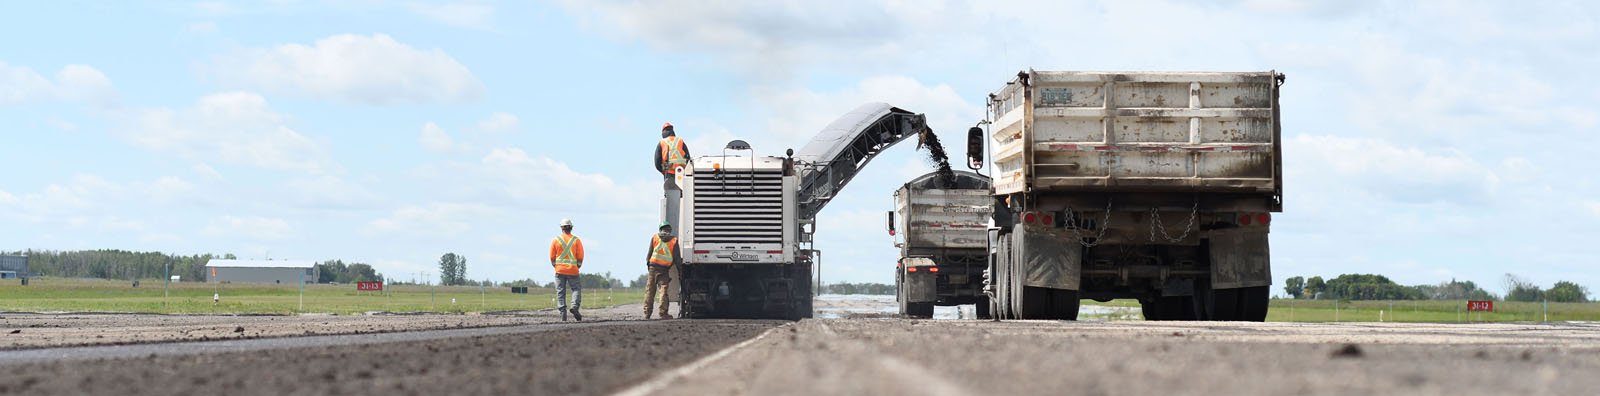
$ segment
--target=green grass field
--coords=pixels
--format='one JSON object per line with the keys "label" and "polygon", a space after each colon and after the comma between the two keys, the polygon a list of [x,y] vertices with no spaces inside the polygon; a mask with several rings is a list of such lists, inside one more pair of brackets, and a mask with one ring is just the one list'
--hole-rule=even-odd
{"label": "green grass field", "polygon": [[[189,314],[268,314],[323,313],[349,314],[375,311],[392,312],[476,312],[543,309],[553,307],[554,290],[534,287],[529,294],[513,294],[505,287],[480,288],[473,286],[453,286],[387,285],[384,292],[356,292],[354,284],[334,285],[306,285],[302,301],[301,290],[292,285],[173,283],[166,295],[160,279],[142,280],[136,289],[130,281],[85,279],[34,278],[24,287],[15,279],[0,280],[0,311],[23,312],[123,312]],[[641,302],[645,293],[639,289],[584,289],[585,307],[598,307]],[[213,307],[212,298],[213,292],[221,294],[221,303]]]}
{"label": "green grass field", "polygon": [[[480,288],[469,286],[434,287],[413,285],[387,285],[384,292],[357,292],[354,285],[307,285],[302,302],[300,290],[290,285],[174,283],[165,297],[160,279],[143,280],[140,287],[134,289],[129,281],[82,279],[35,278],[25,287],[16,279],[0,280],[0,311],[21,312],[121,312],[195,314],[257,314],[399,312],[481,312],[553,308],[553,289],[534,288],[527,294],[511,294],[508,288]],[[1464,301],[1320,301],[1273,299],[1267,321],[1289,322],[1538,322],[1546,320],[1543,304],[1496,301],[1493,313],[1467,313]],[[1600,321],[1600,303],[1549,303],[1548,321]],[[644,291],[637,289],[587,289],[585,293],[585,306],[596,307],[642,302]],[[1139,307],[1136,300],[1115,300],[1104,303],[1084,299],[1084,304],[1127,307]],[[213,306],[211,299],[213,291],[222,294],[221,304]],[[1132,317],[1113,316],[1103,319],[1141,319],[1136,315]]]}
{"label": "green grass field", "polygon": [[[1267,320],[1276,322],[1409,322],[1445,323],[1456,322],[1528,322],[1555,321],[1600,321],[1600,302],[1582,303],[1548,303],[1548,319],[1542,303],[1495,301],[1495,312],[1465,312],[1466,301],[1429,300],[1425,301],[1350,301],[1273,299],[1270,304]],[[1103,303],[1085,300],[1083,304],[1126,307],[1139,307],[1137,300],[1114,300]]]}

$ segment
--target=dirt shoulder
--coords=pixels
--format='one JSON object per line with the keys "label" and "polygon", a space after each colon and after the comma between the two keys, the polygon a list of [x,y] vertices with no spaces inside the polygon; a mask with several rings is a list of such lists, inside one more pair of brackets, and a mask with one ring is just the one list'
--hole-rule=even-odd
{"label": "dirt shoulder", "polygon": [[[463,328],[506,326],[560,322],[560,315],[554,310],[543,310],[480,314],[326,315],[266,316],[115,314],[56,314],[0,313],[0,350],[93,345],[116,345],[140,343],[196,341],[318,335],[357,334]],[[584,309],[587,320],[642,320],[642,305],[631,304],[612,307]]]}

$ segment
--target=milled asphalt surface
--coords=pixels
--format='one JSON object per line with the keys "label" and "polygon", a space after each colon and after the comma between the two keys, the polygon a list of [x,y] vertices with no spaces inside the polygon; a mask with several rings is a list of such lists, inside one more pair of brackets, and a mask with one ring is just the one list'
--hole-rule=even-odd
{"label": "milled asphalt surface", "polygon": [[593,312],[589,323],[550,323],[541,318],[519,325],[408,332],[13,350],[0,351],[0,394],[522,394],[875,394],[891,395],[1082,394],[1231,394],[1246,395],[1323,394],[1494,395],[1593,394],[1600,382],[1600,323],[1512,324],[1282,323],[913,320],[886,318],[858,300],[819,301],[819,310],[834,318],[796,322],[707,320],[640,321],[637,305]]}
{"label": "milled asphalt surface", "polygon": [[1600,327],[1588,324],[1538,325],[1500,324],[1334,324],[1163,322],[942,321],[890,319],[827,319],[806,321],[773,331],[706,364],[692,374],[656,379],[629,390],[630,394],[854,394],[899,395],[1073,394],[1095,395],[1196,394],[1260,395],[1311,394],[1505,395],[1594,394],[1600,379]]}
{"label": "milled asphalt surface", "polygon": [[137,395],[201,394],[214,395],[347,394],[421,395],[472,394],[606,394],[787,323],[779,321],[660,320],[541,324],[527,326],[361,335],[351,335],[25,350],[0,352],[0,368],[9,374],[0,377],[0,394],[59,395],[98,394]]}

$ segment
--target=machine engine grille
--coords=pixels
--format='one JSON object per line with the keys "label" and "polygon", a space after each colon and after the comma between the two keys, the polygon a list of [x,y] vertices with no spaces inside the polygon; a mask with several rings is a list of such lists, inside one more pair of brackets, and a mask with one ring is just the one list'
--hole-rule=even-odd
{"label": "machine engine grille", "polygon": [[783,240],[783,172],[778,169],[753,171],[741,170],[718,172],[698,172],[693,180],[694,198],[694,224],[693,237],[696,244],[781,244]]}

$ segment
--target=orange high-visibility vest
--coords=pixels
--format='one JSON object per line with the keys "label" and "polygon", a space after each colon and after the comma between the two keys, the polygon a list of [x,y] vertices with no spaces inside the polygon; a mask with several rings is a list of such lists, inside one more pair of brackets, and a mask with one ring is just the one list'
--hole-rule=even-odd
{"label": "orange high-visibility vest", "polygon": [[674,261],[672,250],[677,243],[677,239],[674,238],[667,242],[663,242],[660,237],[660,233],[652,236],[652,244],[654,247],[648,262],[653,265],[666,266],[671,266]]}
{"label": "orange high-visibility vest", "polygon": [[675,167],[686,165],[688,161],[685,155],[686,147],[682,139],[676,136],[669,136],[662,139],[659,145],[661,150],[661,157],[665,163],[665,172],[669,174],[675,174]]}
{"label": "orange high-visibility vest", "polygon": [[557,237],[552,241],[551,256],[554,262],[555,272],[560,275],[577,276],[584,257],[583,247],[580,239],[574,235],[564,234]]}

